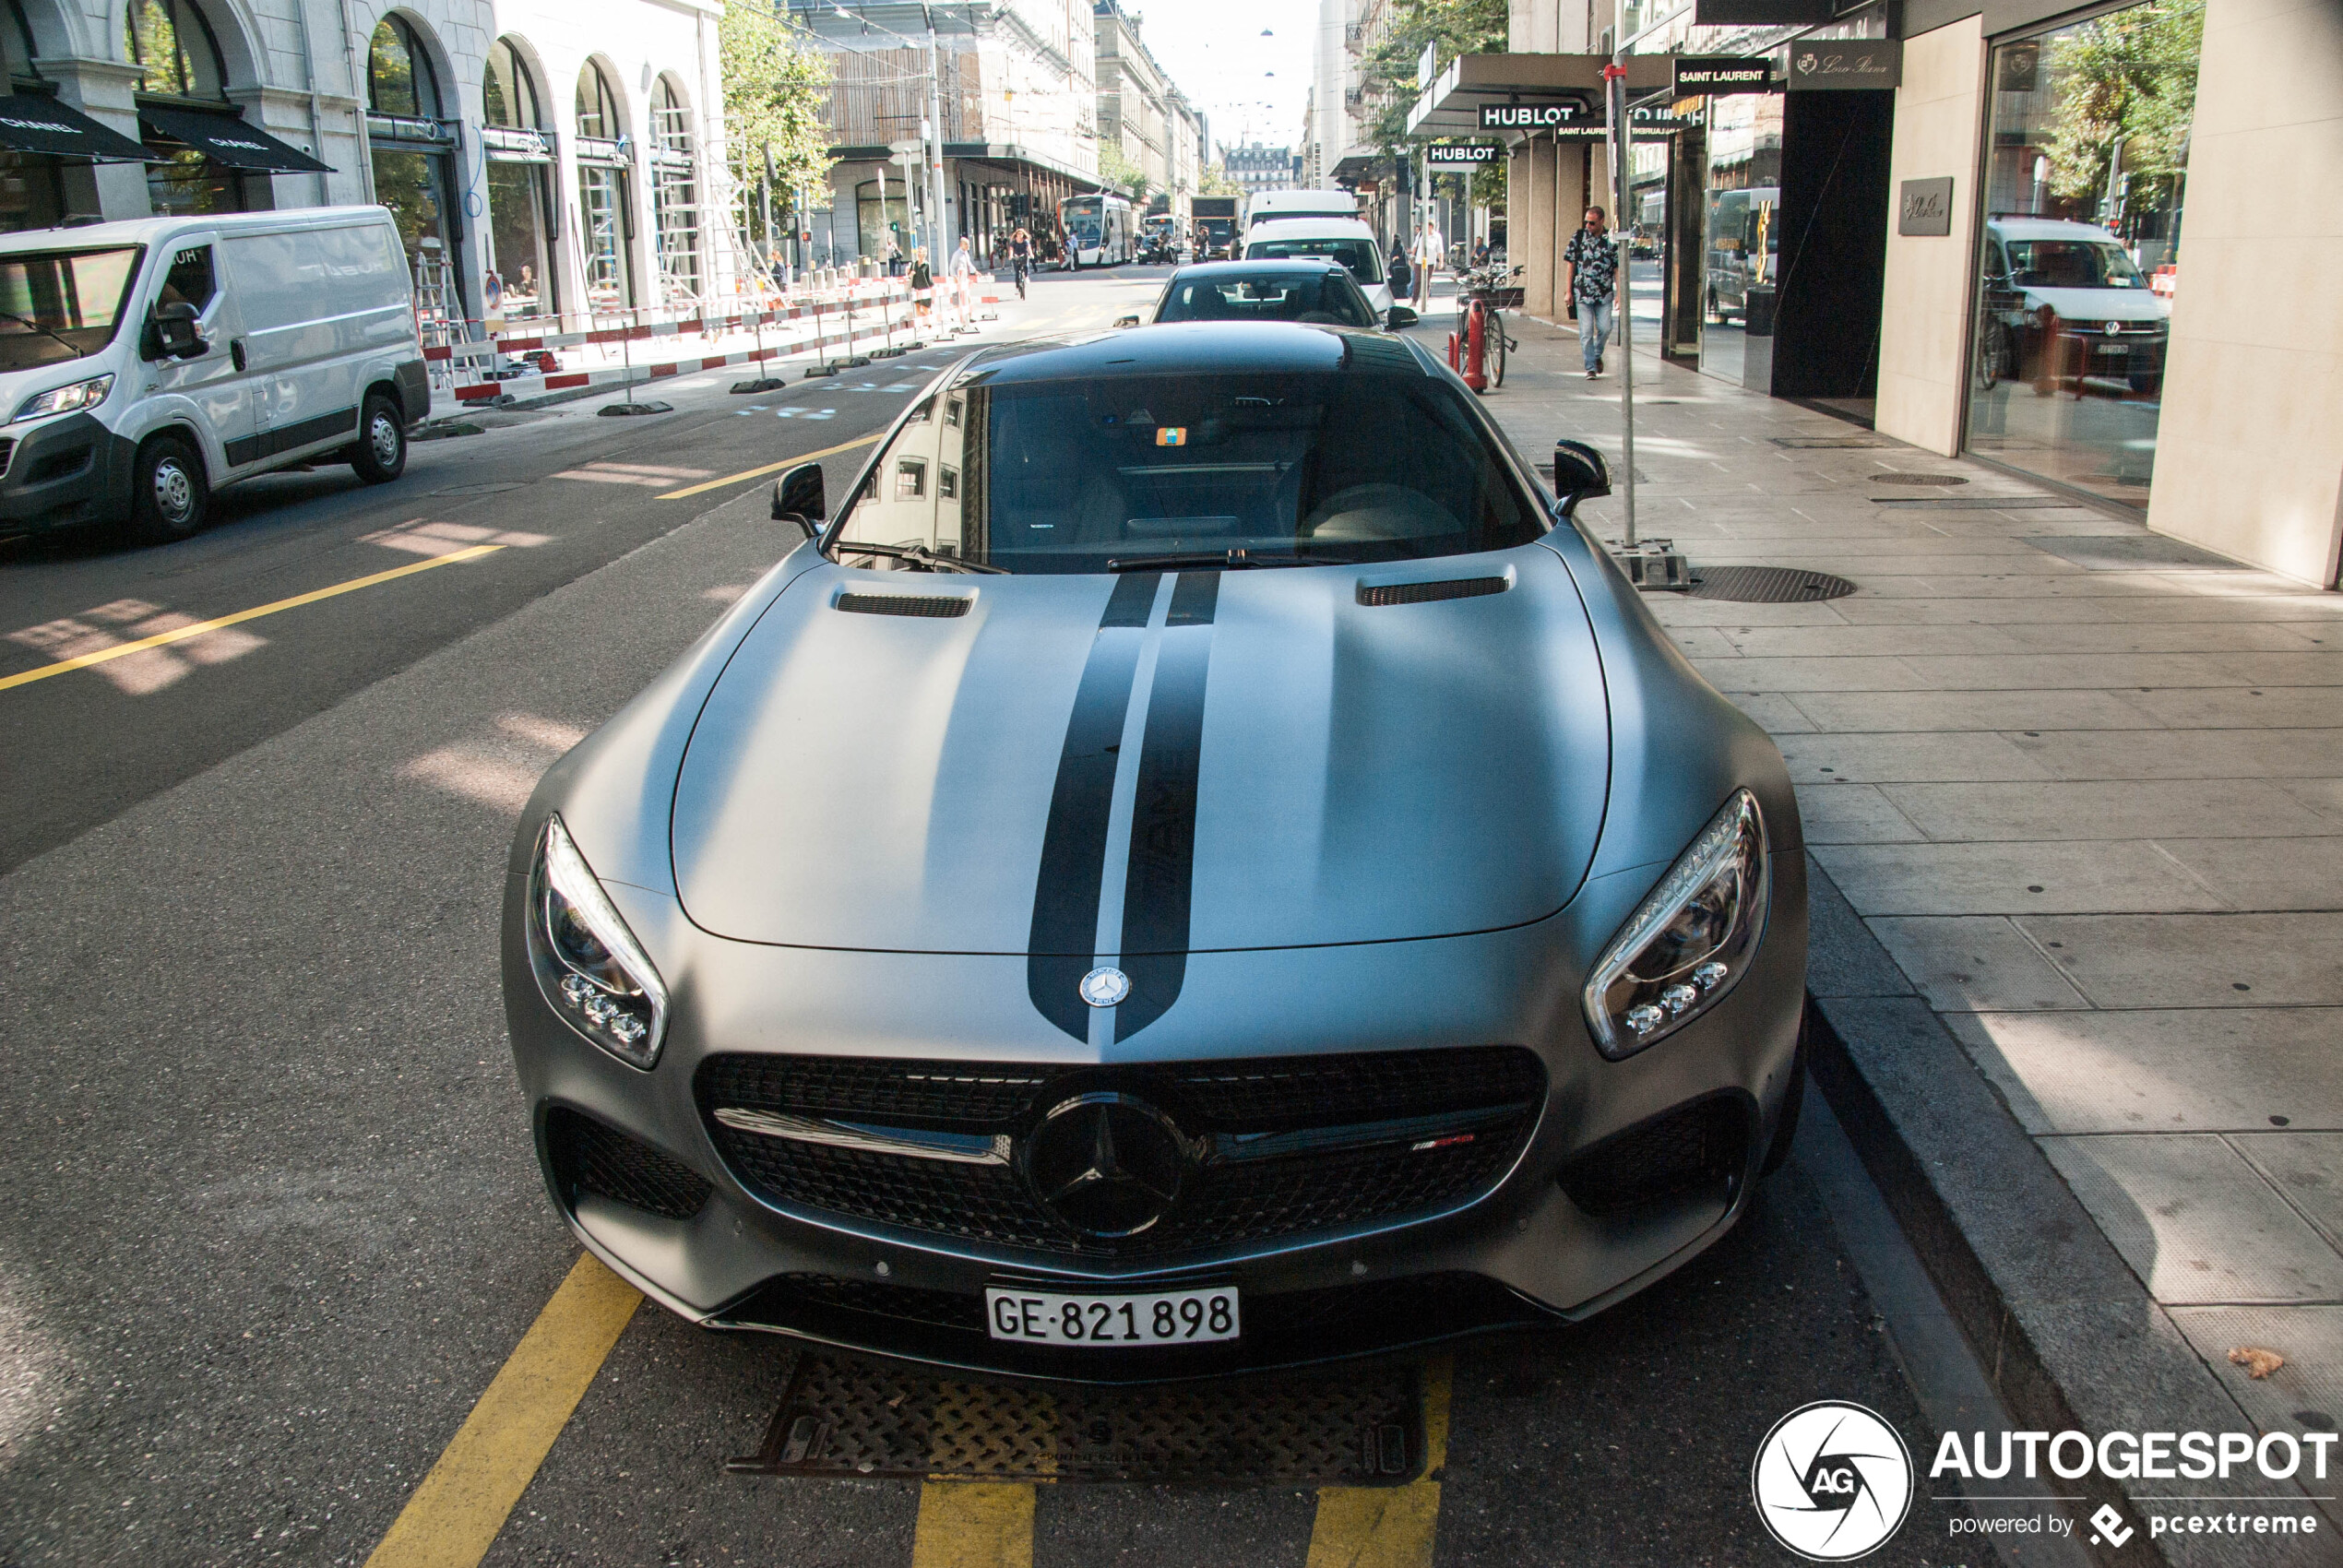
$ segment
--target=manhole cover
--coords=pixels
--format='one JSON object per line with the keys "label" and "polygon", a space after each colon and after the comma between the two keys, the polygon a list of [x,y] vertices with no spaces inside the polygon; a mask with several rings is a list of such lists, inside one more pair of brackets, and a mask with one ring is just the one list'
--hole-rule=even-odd
{"label": "manhole cover", "polygon": [[527,488],[522,482],[490,482],[455,486],[434,491],[431,494],[444,496],[463,496],[491,494]]}
{"label": "manhole cover", "polygon": [[1336,1372],[1126,1387],[981,1381],[828,1353],[802,1355],[758,1454],[729,1462],[731,1471],[793,1475],[1288,1485],[1400,1485],[1415,1478],[1423,1465],[1421,1391],[1412,1366],[1386,1365]]}
{"label": "manhole cover", "polygon": [[1905,510],[1993,510],[2079,508],[2082,504],[2055,497],[2037,495],[2000,495],[1980,493],[1956,497],[1917,497],[1873,496],[1872,502],[1888,508]]}
{"label": "manhole cover", "polygon": [[1812,435],[1808,436],[1778,436],[1770,438],[1775,445],[1787,448],[1815,449],[1847,449],[1885,447],[1890,445],[1888,441],[1875,436],[1861,435]]}
{"label": "manhole cover", "polygon": [[1967,484],[1968,481],[1964,477],[1944,474],[1891,471],[1876,473],[1868,477],[1875,483],[1911,486],[1947,486]]}
{"label": "manhole cover", "polygon": [[1759,566],[1705,566],[1695,569],[1688,597],[1741,602],[1773,603],[1813,601],[1844,597],[1856,591],[1856,583],[1827,574],[1781,567]]}

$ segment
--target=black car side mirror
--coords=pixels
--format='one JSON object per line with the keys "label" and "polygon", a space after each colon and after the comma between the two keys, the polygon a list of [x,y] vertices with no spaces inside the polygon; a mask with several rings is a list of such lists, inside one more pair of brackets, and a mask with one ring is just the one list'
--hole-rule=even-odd
{"label": "black car side mirror", "polygon": [[772,519],[795,521],[809,540],[817,536],[827,517],[826,492],[822,469],[818,463],[808,462],[788,470],[775,484],[771,506]]}
{"label": "black car side mirror", "polygon": [[198,313],[195,304],[183,301],[159,303],[150,314],[150,358],[191,359],[207,353],[209,346],[202,339],[198,326]]}
{"label": "black car side mirror", "polygon": [[1554,492],[1563,503],[1566,516],[1581,499],[1610,495],[1611,488],[1607,464],[1601,454],[1589,444],[1563,438],[1554,446]]}
{"label": "black car side mirror", "polygon": [[1140,324],[1140,317],[1135,315],[1119,317],[1114,324],[1117,328],[1136,327]]}
{"label": "black car side mirror", "polygon": [[1420,319],[1417,312],[1410,308],[1395,304],[1387,310],[1385,326],[1387,330],[1397,330],[1415,326]]}

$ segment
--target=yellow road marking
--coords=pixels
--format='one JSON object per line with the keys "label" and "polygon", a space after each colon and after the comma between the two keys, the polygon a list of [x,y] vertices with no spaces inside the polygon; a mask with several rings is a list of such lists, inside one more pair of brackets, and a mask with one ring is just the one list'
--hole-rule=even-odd
{"label": "yellow road marking", "polygon": [[685,498],[862,446],[876,442],[885,432],[879,432],[813,452],[793,457],[747,470],[660,494],[654,498],[661,500]]}
{"label": "yellow road marking", "polygon": [[637,1307],[642,1294],[589,1253],[580,1256],[367,1561],[366,1568],[477,1568]]}
{"label": "yellow road marking", "polygon": [[1428,1568],[1432,1562],[1448,1434],[1453,1358],[1442,1354],[1426,1363],[1423,1414],[1426,1463],[1424,1478],[1399,1488],[1322,1488],[1305,1568]]}
{"label": "yellow road marking", "polygon": [[470,547],[232,613],[161,633],[0,678],[0,691],[111,660],[143,650],[192,638],[229,626],[455,563],[474,560],[505,547],[489,544]]}
{"label": "yellow road marking", "polygon": [[1031,1568],[1035,1496],[1033,1484],[930,1480],[922,1486],[912,1552],[912,1568]]}

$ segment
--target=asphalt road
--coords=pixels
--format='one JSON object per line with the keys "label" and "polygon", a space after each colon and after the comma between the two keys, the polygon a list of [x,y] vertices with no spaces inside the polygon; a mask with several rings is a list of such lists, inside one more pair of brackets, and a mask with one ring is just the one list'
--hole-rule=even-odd
{"label": "asphalt road", "polygon": [[[653,676],[793,541],[766,517],[763,480],[668,502],[662,493],[866,434],[901,402],[895,370],[757,399],[670,384],[676,414],[623,423],[578,410],[421,448],[405,481],[377,492],[324,471],[257,484],[201,540],[138,554],[82,541],[20,546],[0,557],[0,619],[13,629],[72,619],[91,632],[238,610],[422,559],[382,536],[437,525],[493,530],[505,549],[245,624],[251,642],[175,645],[177,662],[121,660],[0,691],[7,738],[0,991],[9,1070],[0,1076],[0,1562],[4,1564],[364,1562],[578,1257],[543,1197],[504,1038],[494,932],[510,825],[538,772]],[[1586,1324],[1457,1346],[1433,1553],[1437,1563],[1783,1563],[1747,1501],[1751,1455],[1779,1416],[1819,1397],[1866,1403],[1925,1455],[1933,1437],[1809,1170],[1793,1161],[1735,1234],[1671,1281]],[[783,1341],[705,1335],[647,1305],[629,1321],[485,1556],[488,1562],[888,1564],[943,1561],[918,1480],[801,1480],[726,1473],[724,1458],[755,1449],[792,1364]],[[1210,1487],[1045,1485],[1030,1497],[1034,1563],[1305,1563],[1328,1504],[1310,1490],[1238,1482]],[[1104,323],[1152,291],[1148,274],[1045,280],[1015,330]],[[1962,1562],[1924,1486],[1909,1524],[1872,1562]],[[2,675],[61,654],[0,639]]]}

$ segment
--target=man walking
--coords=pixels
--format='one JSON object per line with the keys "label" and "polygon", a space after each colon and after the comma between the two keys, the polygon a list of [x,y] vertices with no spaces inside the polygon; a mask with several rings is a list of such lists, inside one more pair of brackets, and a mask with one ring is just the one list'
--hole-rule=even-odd
{"label": "man walking", "polygon": [[1428,310],[1432,291],[1433,273],[1444,263],[1445,251],[1445,238],[1429,217],[1421,223],[1411,248],[1417,304],[1421,309]]}
{"label": "man walking", "polygon": [[1607,229],[1607,218],[1602,207],[1587,208],[1582,229],[1570,239],[1563,256],[1568,268],[1567,288],[1573,313],[1578,324],[1586,378],[1594,379],[1603,373],[1603,351],[1615,320],[1616,246]]}
{"label": "man walking", "polygon": [[961,329],[971,331],[976,330],[973,309],[976,270],[969,236],[962,234],[950,265],[950,285]]}

